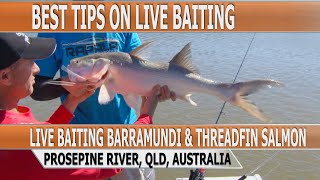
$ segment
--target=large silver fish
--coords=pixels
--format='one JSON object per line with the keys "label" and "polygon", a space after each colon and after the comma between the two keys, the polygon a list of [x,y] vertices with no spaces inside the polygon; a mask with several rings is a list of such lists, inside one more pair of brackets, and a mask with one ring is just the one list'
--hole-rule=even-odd
{"label": "large silver fish", "polygon": [[[81,81],[86,80],[94,82],[99,80],[104,73],[108,70],[108,75],[106,81],[100,88],[99,101],[100,104],[105,104],[112,100],[116,93],[122,94],[127,104],[135,109],[138,105],[139,96],[147,95],[155,84],[168,86],[170,90],[175,92],[178,99],[186,101],[195,106],[197,105],[191,98],[192,93],[203,93],[216,96],[222,100],[230,103],[241,108],[257,118],[265,122],[270,121],[254,104],[247,100],[247,95],[252,93],[263,87],[282,86],[282,83],[272,80],[256,80],[234,83],[222,83],[207,79],[201,76],[199,70],[192,64],[190,43],[185,46],[179,53],[177,53],[169,63],[161,63],[149,61],[144,59],[139,56],[140,52],[147,47],[150,43],[145,43],[130,53],[116,52],[99,53],[73,59],[68,67],[69,71],[74,72],[69,74],[70,81]],[[75,77],[74,73],[80,75]]]}

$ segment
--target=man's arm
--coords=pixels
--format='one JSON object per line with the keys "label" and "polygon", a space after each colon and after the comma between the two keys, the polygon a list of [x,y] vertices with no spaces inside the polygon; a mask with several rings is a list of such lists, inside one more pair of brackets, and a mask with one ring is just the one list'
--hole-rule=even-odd
{"label": "man's arm", "polygon": [[168,86],[163,86],[157,85],[155,86],[154,86],[149,95],[150,96],[146,96],[142,97],[142,101],[140,111],[140,115],[136,122],[134,124],[140,125],[143,124],[153,124],[152,119],[153,116],[157,106],[158,102],[165,101],[169,99],[170,99],[173,101],[177,100],[176,99],[176,94],[173,92],[169,90]]}
{"label": "man's arm", "polygon": [[[54,79],[49,77],[43,76],[37,76],[39,75],[35,76],[34,92],[33,93],[31,96],[34,100],[43,101],[51,100],[59,97],[63,95],[68,93],[68,91],[61,86],[48,84],[44,84],[46,81]],[[59,80],[58,78],[57,80]]]}
{"label": "man's arm", "polygon": [[80,95],[76,97],[71,94],[68,95],[66,99],[62,104],[54,113],[49,119],[50,120],[46,121],[47,123],[56,124],[68,124],[74,116],[74,112],[79,103],[83,102],[86,99],[90,96],[95,92],[95,89],[90,89],[92,90],[87,90]]}

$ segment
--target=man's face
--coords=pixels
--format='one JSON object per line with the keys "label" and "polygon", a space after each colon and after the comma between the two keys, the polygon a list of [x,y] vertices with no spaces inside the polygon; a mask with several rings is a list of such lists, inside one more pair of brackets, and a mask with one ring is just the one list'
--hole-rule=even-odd
{"label": "man's face", "polygon": [[39,73],[40,71],[39,67],[31,60],[27,60],[21,59],[18,61],[10,67],[11,71],[10,82],[11,80],[11,88],[16,97],[23,98],[28,96],[32,94],[33,90],[33,86],[35,82],[35,75]]}

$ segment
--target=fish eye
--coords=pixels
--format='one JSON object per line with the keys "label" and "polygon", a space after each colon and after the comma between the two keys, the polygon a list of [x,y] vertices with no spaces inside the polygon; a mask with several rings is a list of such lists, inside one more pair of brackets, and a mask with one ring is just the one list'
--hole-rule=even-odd
{"label": "fish eye", "polygon": [[78,59],[77,61],[76,59],[76,63],[79,63]]}

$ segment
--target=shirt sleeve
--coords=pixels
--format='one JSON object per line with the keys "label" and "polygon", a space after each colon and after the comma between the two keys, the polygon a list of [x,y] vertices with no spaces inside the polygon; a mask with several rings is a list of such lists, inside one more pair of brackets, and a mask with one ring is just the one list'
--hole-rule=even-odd
{"label": "shirt sleeve", "polygon": [[153,124],[152,119],[149,115],[145,114],[141,114],[143,115],[140,115],[136,122],[133,124]]}
{"label": "shirt sleeve", "polygon": [[125,40],[126,44],[125,42],[124,52],[127,52],[128,53],[135,49],[137,47],[141,45],[141,42],[139,37],[137,33],[127,33],[126,36],[126,42]]}
{"label": "shirt sleeve", "polygon": [[47,123],[54,124],[69,124],[70,120],[71,121],[74,116],[74,115],[69,112],[63,105],[60,105],[60,106],[49,119],[50,120],[46,121]]}
{"label": "shirt sleeve", "polygon": [[57,43],[57,46],[55,52],[49,57],[45,59],[37,60],[35,61],[38,66],[39,66],[40,70],[39,76],[44,76],[53,78],[61,66],[61,56],[62,58],[61,50],[61,46],[59,40],[56,36],[56,33],[40,33],[39,32],[38,37],[51,38],[55,38]]}

